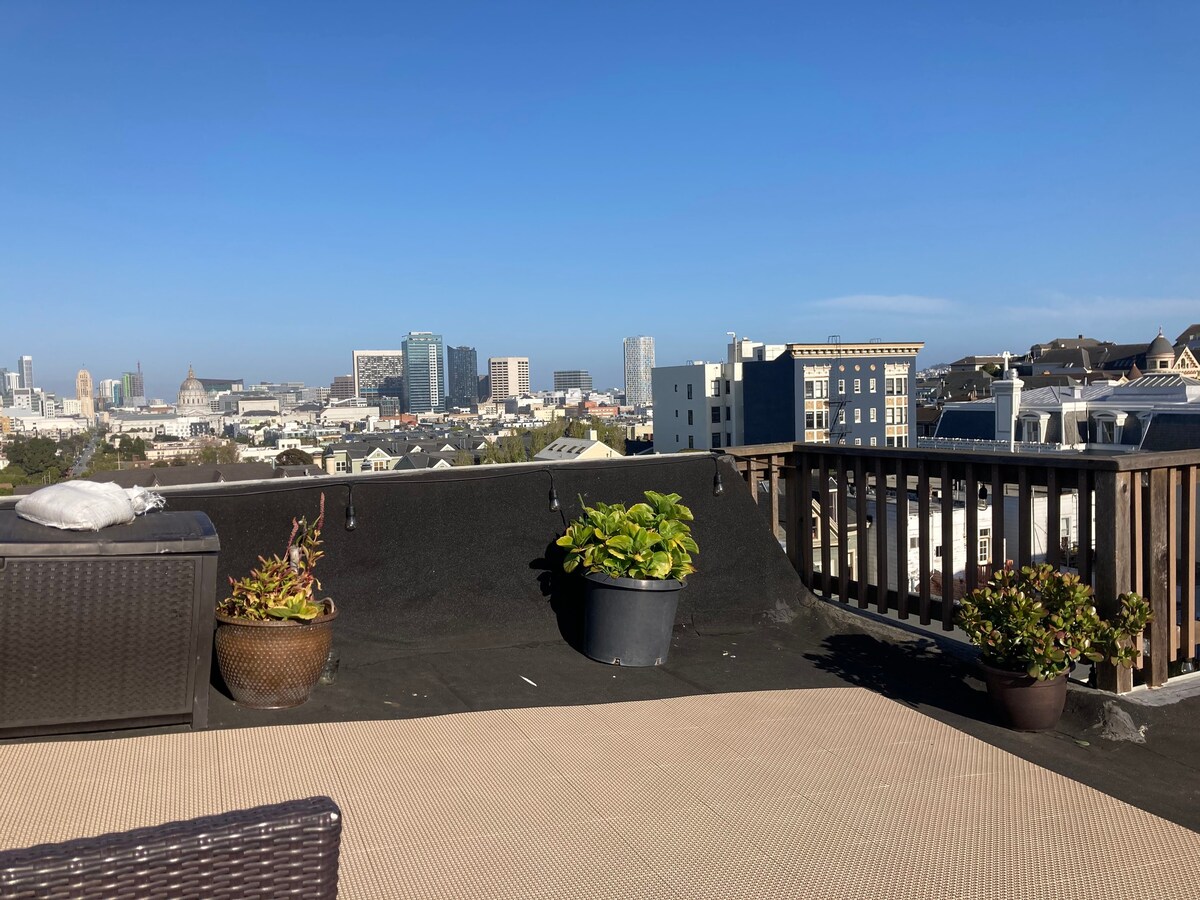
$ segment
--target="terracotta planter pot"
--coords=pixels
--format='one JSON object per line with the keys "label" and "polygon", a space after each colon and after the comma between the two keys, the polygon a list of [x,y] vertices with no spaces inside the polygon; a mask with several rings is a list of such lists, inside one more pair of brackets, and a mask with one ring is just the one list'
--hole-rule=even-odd
{"label": "terracotta planter pot", "polygon": [[337,616],[337,610],[306,623],[287,621],[253,621],[216,614],[218,624],[215,639],[216,653],[221,674],[235,701],[244,706],[266,709],[298,706],[306,701],[317,682],[332,644],[332,622]]}
{"label": "terracotta planter pot", "polygon": [[1017,731],[1044,731],[1053,729],[1059,723],[1065,704],[1068,677],[1064,674],[1057,678],[1043,681],[1032,678],[1025,674],[996,668],[981,662],[989,696],[996,712],[1004,724]]}

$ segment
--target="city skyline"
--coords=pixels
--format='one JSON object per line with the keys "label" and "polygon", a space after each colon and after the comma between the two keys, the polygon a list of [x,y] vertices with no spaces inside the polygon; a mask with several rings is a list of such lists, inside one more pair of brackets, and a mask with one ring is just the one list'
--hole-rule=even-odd
{"label": "city skyline", "polygon": [[1106,2],[979,9],[943,2],[846,9],[766,2],[751,12],[705,1],[624,8],[603,4],[402,8],[368,1],[334,23],[320,5],[290,5],[285,30],[271,8],[6,3],[0,11],[0,77],[19,87],[0,98],[8,138],[0,148],[6,356],[33,355],[39,385],[66,395],[81,359],[99,379],[116,378],[141,358],[152,394],[169,396],[190,359],[201,373],[328,384],[353,347],[395,346],[411,328],[429,328],[480,353],[529,355],[534,385],[549,386],[553,370],[589,369],[598,387],[621,384],[620,340],[633,331],[655,336],[659,365],[717,357],[727,330],[763,341],[925,341],[920,366],[978,352],[1024,351],[1032,342],[1080,333],[1121,342],[1184,329],[1200,307],[1200,181],[1192,159],[1200,130],[1190,92],[1200,72],[1189,38],[1200,25],[1200,6],[1167,0],[1149,6]]}
{"label": "city skyline", "polygon": [[[1015,356],[1023,355],[1035,344],[1062,338],[1070,339],[1080,334],[1102,341],[1125,343],[1149,342],[1160,329],[1172,341],[1190,326],[1200,321],[1200,303],[1189,311],[1179,314],[1165,324],[1151,323],[1151,316],[1141,316],[1141,328],[1136,322],[1124,333],[1096,333],[1065,327],[1051,334],[1037,322],[1027,323],[1028,340],[1013,346],[992,346],[985,335],[976,342],[964,343],[961,354],[933,359],[927,347],[918,355],[917,367],[921,369],[949,363],[968,355],[1002,355],[1006,350]],[[721,362],[725,360],[730,334],[768,344],[805,343],[825,343],[828,337],[836,336],[846,343],[863,343],[846,334],[814,335],[769,335],[738,331],[716,335],[696,352],[683,354],[663,360],[657,335],[648,335],[655,338],[656,366],[677,366],[692,362]],[[624,390],[624,337],[617,340],[615,354],[599,353],[605,357],[615,355],[617,361],[607,366],[574,365],[553,371],[536,353],[525,354],[530,361],[531,389],[537,391],[553,391],[554,371],[583,370],[591,373],[595,391]],[[324,377],[319,373],[312,379],[288,377],[288,372],[258,371],[254,366],[244,366],[254,375],[240,380],[246,385],[300,380],[310,387],[330,387],[335,377],[354,374],[353,349],[330,352]],[[35,379],[38,389],[61,396],[75,396],[77,366],[53,359],[39,360],[35,354],[21,354],[20,358],[30,357],[37,373]],[[160,398],[170,402],[187,370],[188,364],[168,363],[172,368],[160,373],[153,373],[146,381],[147,399]],[[121,363],[111,370],[89,365],[97,386],[103,381],[113,379],[120,385],[123,376],[142,377],[141,363],[135,361],[134,368],[123,368]],[[172,353],[172,359],[186,358],[202,360],[195,366],[200,377],[211,378],[214,374],[202,363],[207,354],[192,352]],[[872,339],[922,342],[920,337],[899,332],[895,335],[873,335]],[[486,355],[477,351],[483,361],[477,375],[487,376]],[[606,369],[610,372],[607,377],[594,374]],[[445,336],[448,351],[451,337]]]}

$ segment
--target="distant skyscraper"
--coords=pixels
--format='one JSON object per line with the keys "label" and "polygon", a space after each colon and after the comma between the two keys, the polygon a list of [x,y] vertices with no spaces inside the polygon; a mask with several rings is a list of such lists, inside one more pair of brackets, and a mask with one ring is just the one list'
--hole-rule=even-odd
{"label": "distant skyscraper", "polygon": [[98,389],[98,397],[101,408],[112,406],[120,406],[122,395],[121,393],[122,387],[120,379],[104,379],[99,382]]}
{"label": "distant skyscraper", "polygon": [[626,404],[637,406],[649,405],[652,401],[652,370],[655,365],[654,337],[646,336],[636,336],[624,338],[624,367]]}
{"label": "distant skyscraper", "polygon": [[428,332],[410,332],[403,342],[405,365],[405,385],[407,396],[407,409],[408,413],[444,412],[446,408],[445,377],[445,367],[442,335]]}
{"label": "distant skyscraper", "polygon": [[593,391],[592,376],[586,370],[567,370],[553,372],[554,391],[565,391],[575,389],[587,392]]}
{"label": "distant skyscraper", "polygon": [[492,401],[499,401],[529,393],[530,389],[529,362],[528,357],[493,357],[488,360],[491,394]]}
{"label": "distant skyscraper", "polygon": [[404,374],[404,355],[402,350],[354,350],[352,354],[356,396],[374,399],[381,395],[379,389],[386,378],[402,378]]}
{"label": "distant skyscraper", "polygon": [[478,384],[479,375],[476,349],[470,346],[447,347],[448,399],[450,406],[471,407],[477,402]]}
{"label": "distant skyscraper", "polygon": [[330,386],[330,399],[335,400],[345,400],[356,396],[354,386],[355,381],[354,375],[343,375],[335,376]]}
{"label": "distant skyscraper", "polygon": [[33,372],[33,363],[32,356],[24,355],[19,358],[18,369],[20,380],[19,387],[31,389],[35,387]]}
{"label": "distant skyscraper", "polygon": [[90,373],[85,369],[81,369],[77,374],[76,384],[77,396],[80,407],[80,416],[90,422],[95,418],[95,412],[93,396],[93,382]]}
{"label": "distant skyscraper", "polygon": [[123,401],[127,405],[132,403],[137,398],[145,398],[144,376],[141,370],[139,361],[136,371],[123,373],[122,377]]}

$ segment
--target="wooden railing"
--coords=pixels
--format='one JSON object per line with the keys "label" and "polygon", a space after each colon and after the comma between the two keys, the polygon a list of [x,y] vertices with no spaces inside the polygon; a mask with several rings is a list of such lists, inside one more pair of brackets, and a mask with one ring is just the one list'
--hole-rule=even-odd
{"label": "wooden railing", "polygon": [[[1200,451],[1102,456],[888,449],[806,444],[776,444],[727,449],[786,544],[787,554],[806,585],[820,595],[887,614],[953,629],[954,600],[986,581],[990,571],[1042,561],[1075,571],[1095,588],[1100,613],[1111,615],[1122,592],[1135,589],[1149,598],[1155,615],[1136,666],[1149,686],[1164,685],[1173,671],[1191,670],[1197,655],[1197,473]],[[1101,667],[1099,686],[1122,693],[1132,688],[1132,672]]]}

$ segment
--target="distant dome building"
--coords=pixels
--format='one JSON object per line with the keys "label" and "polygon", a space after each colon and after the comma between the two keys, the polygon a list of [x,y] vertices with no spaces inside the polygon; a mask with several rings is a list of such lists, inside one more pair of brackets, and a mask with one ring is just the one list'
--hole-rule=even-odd
{"label": "distant dome building", "polygon": [[179,390],[176,407],[179,415],[210,415],[209,399],[203,384],[195,377],[193,369],[190,365],[187,377],[182,383]]}

